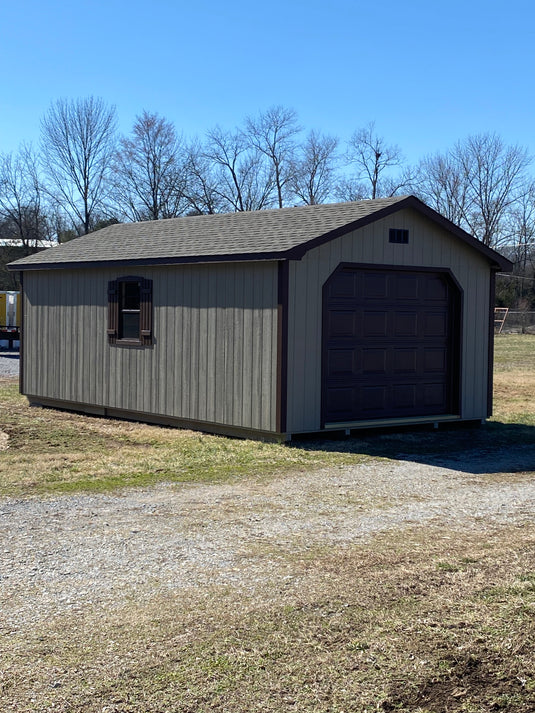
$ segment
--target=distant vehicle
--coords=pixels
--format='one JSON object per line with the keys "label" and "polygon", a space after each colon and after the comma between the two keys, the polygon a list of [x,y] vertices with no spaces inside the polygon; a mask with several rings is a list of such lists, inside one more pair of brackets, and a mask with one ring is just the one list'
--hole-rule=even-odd
{"label": "distant vehicle", "polygon": [[0,291],[0,348],[6,348],[13,349],[15,341],[20,346],[21,307],[20,293],[13,291]]}

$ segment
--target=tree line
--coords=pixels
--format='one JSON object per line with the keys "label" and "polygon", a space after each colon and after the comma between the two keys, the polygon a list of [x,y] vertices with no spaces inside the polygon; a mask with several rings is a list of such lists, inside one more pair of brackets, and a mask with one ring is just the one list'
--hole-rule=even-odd
{"label": "tree line", "polygon": [[412,193],[487,245],[502,250],[514,261],[519,274],[532,276],[535,256],[535,180],[531,173],[532,159],[524,147],[506,144],[493,132],[463,138],[447,151],[423,157],[416,165],[407,165],[400,147],[381,136],[373,122],[357,129],[346,142],[316,129],[305,131],[295,111],[278,105],[244,119],[239,126],[229,129],[216,125],[202,137],[184,138],[172,122],[154,112],[141,111],[128,135],[118,135],[116,109],[95,97],[71,100],[60,99],[52,103],[41,121],[41,136],[39,146],[22,145],[18,152],[0,154],[0,242],[20,245],[29,252],[50,241],[66,241],[115,222],[156,220],[186,215],[257,210],[287,206],[367,199]]}

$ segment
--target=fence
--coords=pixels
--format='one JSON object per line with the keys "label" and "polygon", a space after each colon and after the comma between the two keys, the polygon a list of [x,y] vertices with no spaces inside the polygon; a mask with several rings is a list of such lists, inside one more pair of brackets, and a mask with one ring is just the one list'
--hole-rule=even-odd
{"label": "fence", "polygon": [[526,333],[535,334],[535,311],[509,310],[506,317],[501,330],[502,333]]}

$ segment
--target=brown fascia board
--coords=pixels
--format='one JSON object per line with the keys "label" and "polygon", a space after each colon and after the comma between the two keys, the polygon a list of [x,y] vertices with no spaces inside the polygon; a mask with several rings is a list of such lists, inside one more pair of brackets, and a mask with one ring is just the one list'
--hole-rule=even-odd
{"label": "brown fascia board", "polygon": [[287,252],[285,256],[291,259],[301,259],[306,252],[323,244],[390,215],[404,209],[411,208],[425,216],[445,229],[482,254],[491,264],[491,268],[509,272],[513,271],[513,263],[499,253],[488,247],[414,196],[411,195],[400,201],[370,214],[355,221],[300,245]]}
{"label": "brown fascia board", "polygon": [[168,266],[182,264],[191,264],[223,262],[277,261],[287,259],[287,252],[272,252],[268,253],[238,253],[211,255],[205,255],[165,258],[137,258],[112,260],[82,261],[43,263],[33,263],[19,266],[15,263],[9,263],[6,267],[12,271],[46,270],[69,269],[83,269],[123,267],[130,266]]}
{"label": "brown fascia board", "polygon": [[512,262],[496,251],[487,246],[434,210],[418,199],[414,196],[410,196],[418,205],[411,206],[437,223],[447,230],[453,233],[466,243],[480,252],[491,262],[492,266],[506,272],[511,272],[514,266]]}

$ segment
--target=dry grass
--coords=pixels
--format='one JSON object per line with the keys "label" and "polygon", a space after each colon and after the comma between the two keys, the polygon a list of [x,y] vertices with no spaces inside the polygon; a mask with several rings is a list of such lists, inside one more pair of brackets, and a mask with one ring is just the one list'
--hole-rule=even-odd
{"label": "dry grass", "polygon": [[[12,713],[54,711],[64,713],[235,713],[291,711],[317,713],[400,711],[415,713],[485,713],[492,710],[525,713],[535,711],[535,529],[526,525],[474,533],[430,529],[378,536],[368,545],[277,553],[281,569],[288,573],[287,585],[266,585],[264,591],[245,592],[231,586],[172,592],[166,597],[135,594],[126,606],[103,612],[89,603],[83,615],[68,615],[42,622],[29,631],[0,630],[0,709]],[[3,383],[0,429],[9,434],[11,447],[0,455],[0,489],[19,495],[58,489],[105,488],[164,479],[204,480],[237,477],[276,477],[288,470],[357,461],[366,453],[434,452],[535,443],[535,338],[524,334],[497,339],[495,419],[487,428],[474,432],[386,436],[293,448],[253,443],[27,408],[12,383]],[[251,558],[261,556],[251,544]]]}
{"label": "dry grass", "polygon": [[535,426],[534,412],[535,378],[535,335],[500,335],[495,338],[495,370],[494,377],[495,419],[510,423],[515,422],[527,422]]}
{"label": "dry grass", "polygon": [[494,363],[496,372],[508,371],[510,372],[519,371],[527,372],[535,370],[535,335],[527,334],[503,334],[495,336],[495,356]]}
{"label": "dry grass", "polygon": [[532,396],[535,392],[535,335],[506,335],[496,339],[495,407],[493,420],[485,427],[475,432],[414,432],[405,434],[361,435],[342,441],[306,441],[289,446],[236,440],[185,431],[29,407],[25,399],[19,395],[16,380],[0,380],[0,495],[14,496],[83,490],[107,491],[130,485],[145,485],[161,481],[182,482],[204,482],[256,477],[263,478],[290,471],[363,462],[368,457],[419,457],[426,454],[462,452],[475,448],[490,449],[535,442],[535,409]]}
{"label": "dry grass", "polygon": [[535,373],[523,372],[514,373],[515,379],[511,378],[511,372],[496,372],[494,382],[494,393],[496,406],[494,418],[504,420],[509,422],[518,420],[518,414],[522,419],[522,414],[528,416],[532,413],[535,390]]}
{"label": "dry grass", "polygon": [[133,485],[145,485],[157,482],[209,482],[251,477],[266,477],[271,474],[306,468],[362,462],[367,456],[357,453],[310,449],[290,449],[283,445],[225,438],[187,431],[32,407],[19,395],[17,380],[0,380],[0,422],[1,444],[8,447],[0,454],[0,495],[22,496],[36,494],[85,490],[106,491]]}
{"label": "dry grass", "polygon": [[5,634],[1,639],[3,711],[51,711],[94,713],[164,713],[279,711],[426,711],[436,713],[456,711],[531,711],[535,709],[535,660],[531,646],[535,636],[535,535],[532,529],[518,527],[476,536],[444,531],[407,534],[402,542],[388,535],[377,539],[369,546],[291,557],[284,563],[294,574],[284,592],[268,586],[261,596],[245,596],[232,589],[204,589],[157,599],[137,600],[122,609],[106,612],[87,610],[84,616],[73,620],[67,616],[47,622],[23,636]]}

